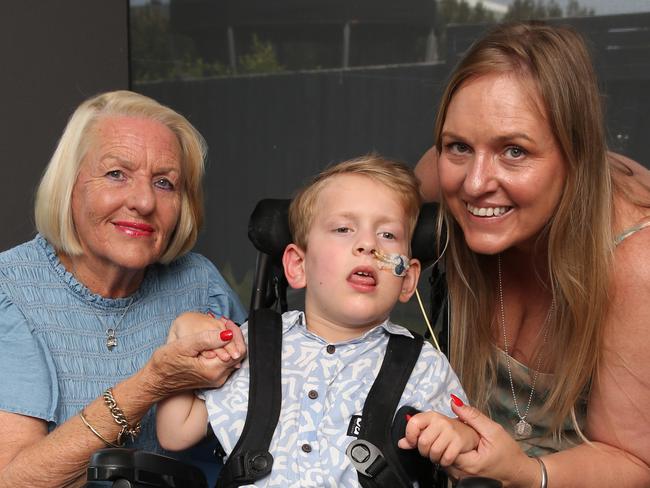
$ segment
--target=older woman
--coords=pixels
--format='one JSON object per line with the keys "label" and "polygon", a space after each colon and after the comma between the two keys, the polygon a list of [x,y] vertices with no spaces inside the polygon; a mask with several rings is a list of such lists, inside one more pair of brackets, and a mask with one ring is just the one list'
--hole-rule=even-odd
{"label": "older woman", "polygon": [[[0,391],[0,486],[54,487],[80,484],[91,452],[108,445],[124,445],[158,451],[151,405],[178,390],[221,385],[245,355],[245,346],[236,325],[209,317],[208,313],[241,321],[246,317],[239,301],[212,264],[202,256],[190,252],[202,220],[202,180],[205,150],[203,139],[185,118],[151,99],[125,90],[100,95],[84,102],[72,115],[38,189],[35,210],[38,235],[31,241],[0,254],[0,369],[4,377]],[[179,317],[172,327],[191,330],[196,322],[212,322],[216,331],[188,335],[164,346],[172,322],[185,311],[202,312]],[[209,351],[226,345],[218,354]]]}
{"label": "older woman", "polygon": [[636,163],[606,152],[600,97],[591,63],[583,41],[572,29],[534,24],[501,25],[474,44],[454,72],[443,97],[436,123],[437,148],[420,162],[417,169],[430,199],[440,193],[442,213],[449,234],[444,257],[451,303],[452,361],[474,407],[454,406],[456,413],[482,436],[477,450],[459,456],[450,472],[459,477],[478,474],[500,479],[509,487],[650,487],[650,418],[646,412],[650,401],[650,361],[646,360],[650,344],[650,173]]}

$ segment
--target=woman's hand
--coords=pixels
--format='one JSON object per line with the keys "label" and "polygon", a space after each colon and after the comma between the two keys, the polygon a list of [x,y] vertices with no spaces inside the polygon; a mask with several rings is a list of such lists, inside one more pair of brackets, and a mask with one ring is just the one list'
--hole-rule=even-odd
{"label": "woman's hand", "polygon": [[152,357],[145,367],[143,372],[146,376],[146,382],[159,400],[177,392],[193,389],[220,387],[246,356],[246,348],[240,329],[231,321],[216,319],[204,314],[189,312],[178,317],[170,331],[168,343],[154,352]]}
{"label": "woman's hand", "polygon": [[205,357],[209,359],[219,357],[222,361],[227,362],[231,359],[239,359],[242,355],[246,353],[246,345],[241,334],[234,334],[235,328],[238,332],[239,328],[234,322],[226,318],[216,318],[212,313],[204,314],[192,312],[187,312],[178,316],[173,322],[168,335],[168,343],[185,336],[194,334],[208,330],[215,330],[220,331],[229,330],[233,331],[232,340],[221,347],[200,352]]}
{"label": "woman's hand", "polygon": [[534,459],[527,456],[502,426],[493,421],[476,409],[467,405],[459,406],[452,403],[452,409],[459,419],[474,429],[480,437],[477,449],[468,452],[459,454],[451,467],[447,468],[447,472],[453,477],[458,479],[469,476],[482,476],[500,480],[505,487],[523,487],[540,486],[541,474],[538,462]]}

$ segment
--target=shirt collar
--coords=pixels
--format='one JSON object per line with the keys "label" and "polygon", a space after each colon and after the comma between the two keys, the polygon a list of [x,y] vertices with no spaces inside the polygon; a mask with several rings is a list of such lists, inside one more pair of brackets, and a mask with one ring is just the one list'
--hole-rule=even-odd
{"label": "shirt collar", "polygon": [[[377,326],[366,332],[361,336],[344,342],[347,343],[362,342],[368,338],[378,334],[385,333],[396,335],[400,335],[412,338],[414,337],[410,331],[404,327],[392,323],[389,318]],[[292,329],[297,326],[302,328],[305,333],[318,337],[314,334],[310,333],[306,328],[306,318],[304,312],[295,310],[293,311],[284,312],[282,321],[283,327],[283,335],[290,331]]]}

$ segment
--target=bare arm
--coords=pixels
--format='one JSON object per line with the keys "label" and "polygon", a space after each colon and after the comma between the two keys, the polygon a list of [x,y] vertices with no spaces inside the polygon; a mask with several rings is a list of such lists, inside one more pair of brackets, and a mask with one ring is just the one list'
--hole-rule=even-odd
{"label": "bare arm", "polygon": [[[45,422],[31,417],[0,411],[0,487],[27,486],[35,488],[50,488],[54,486],[81,486],[84,482],[87,463],[92,453],[105,445],[82,422],[78,416],[72,417],[48,434]],[[221,386],[246,353],[243,349],[239,360],[233,359],[225,365],[219,358],[208,358],[201,355],[202,351],[214,349],[224,345],[216,329],[185,337],[158,349],[142,370],[113,387],[114,397],[131,424],[139,421],[153,404],[174,393],[189,389]],[[121,429],[111,416],[101,397],[85,407],[85,415],[89,423],[107,439],[114,441]],[[243,344],[243,339],[239,335],[237,342]]]}
{"label": "bare arm", "polygon": [[156,429],[158,440],[163,448],[173,451],[183,450],[194,445],[206,435],[208,418],[205,402],[198,398],[192,392],[184,392],[161,401],[158,405],[156,413]]}

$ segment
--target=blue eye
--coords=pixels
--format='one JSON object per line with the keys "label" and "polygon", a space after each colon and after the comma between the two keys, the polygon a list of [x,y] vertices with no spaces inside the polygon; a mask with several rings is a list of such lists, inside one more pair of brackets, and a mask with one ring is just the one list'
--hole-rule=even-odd
{"label": "blue eye", "polygon": [[512,146],[507,148],[505,152],[507,156],[508,156],[513,159],[519,159],[526,155],[526,151],[522,148],[518,146]]}
{"label": "blue eye", "polygon": [[470,147],[466,144],[461,142],[454,142],[450,143],[445,146],[448,151],[454,153],[458,154],[462,154],[466,153],[470,151]]}
{"label": "blue eye", "polygon": [[387,239],[393,240],[396,238],[394,234],[390,232],[380,232],[379,235],[381,237]]}
{"label": "blue eye", "polygon": [[167,190],[172,190],[175,188],[173,183],[166,178],[158,178],[154,183],[155,186],[162,189]]}
{"label": "blue eye", "polygon": [[108,172],[107,171],[106,176],[109,177],[109,178],[119,180],[124,178],[124,173],[120,170],[112,170]]}

